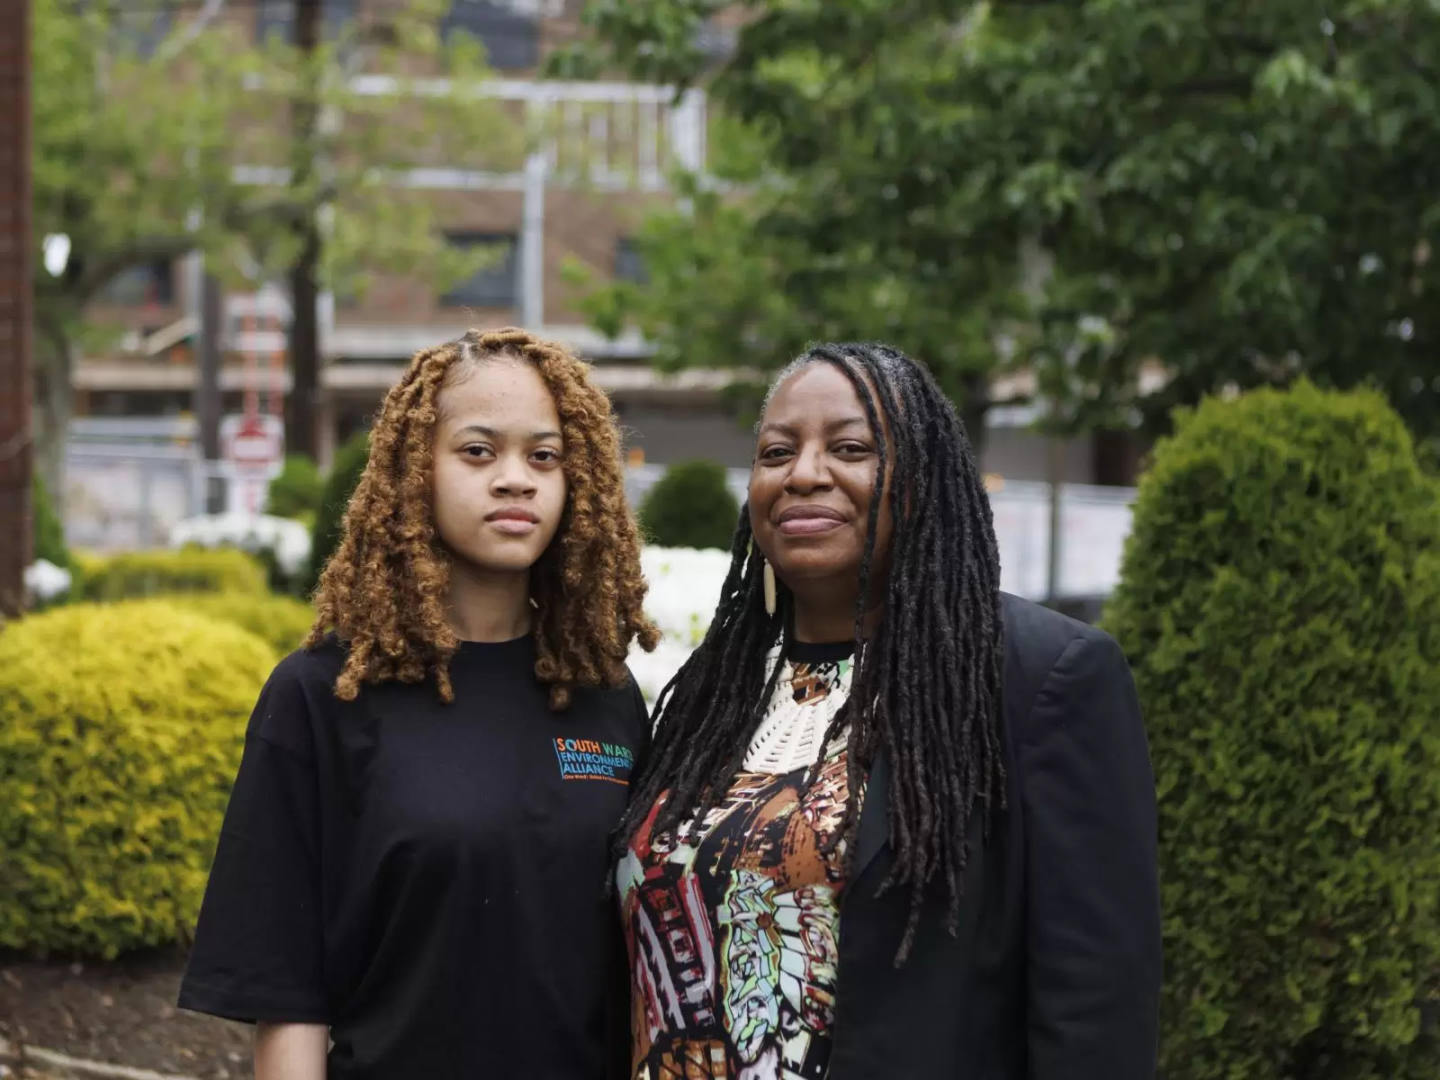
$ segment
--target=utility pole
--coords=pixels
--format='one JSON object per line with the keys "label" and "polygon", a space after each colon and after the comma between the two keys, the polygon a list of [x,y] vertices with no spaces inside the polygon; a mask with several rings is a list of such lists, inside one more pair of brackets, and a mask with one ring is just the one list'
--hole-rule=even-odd
{"label": "utility pole", "polygon": [[205,462],[205,513],[216,514],[223,510],[223,488],[218,476],[220,453],[220,427],[222,415],[222,397],[221,390],[223,297],[219,281],[209,271],[202,271],[197,381],[194,410],[197,419],[202,456]]}
{"label": "utility pole", "polygon": [[[4,0],[0,5],[0,614],[17,614],[24,603],[24,571],[32,559],[31,489],[33,461],[31,417],[33,325],[30,129],[31,122],[29,0]],[[63,504],[63,492],[51,493],[58,510]]]}
{"label": "utility pole", "polygon": [[322,239],[314,208],[316,204],[311,187],[315,179],[320,112],[320,74],[314,67],[322,23],[323,0],[295,0],[295,42],[302,70],[299,89],[292,103],[293,130],[292,182],[298,214],[294,226],[301,249],[289,272],[292,312],[288,346],[293,388],[285,406],[286,450],[319,460],[317,417],[321,409],[320,352],[318,317],[318,284]]}

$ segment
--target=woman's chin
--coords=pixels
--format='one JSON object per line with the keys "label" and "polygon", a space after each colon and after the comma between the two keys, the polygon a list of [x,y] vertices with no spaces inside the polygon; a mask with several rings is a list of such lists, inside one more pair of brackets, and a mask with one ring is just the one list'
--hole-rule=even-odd
{"label": "woman's chin", "polygon": [[800,583],[812,584],[833,581],[838,588],[841,583],[848,583],[851,591],[858,587],[860,564],[856,558],[839,556],[835,553],[817,550],[787,553],[786,559],[776,561],[776,570],[782,580],[793,587]]}

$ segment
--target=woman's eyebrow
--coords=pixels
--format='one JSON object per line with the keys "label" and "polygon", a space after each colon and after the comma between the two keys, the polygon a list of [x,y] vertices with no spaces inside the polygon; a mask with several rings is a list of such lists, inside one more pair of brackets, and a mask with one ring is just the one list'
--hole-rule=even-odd
{"label": "woman's eyebrow", "polygon": [[[505,434],[497,429],[478,424],[470,424],[458,429],[457,434],[474,433],[485,437],[499,440],[505,438]],[[529,433],[528,439],[535,442],[561,438],[561,432],[550,430],[542,430]]]}

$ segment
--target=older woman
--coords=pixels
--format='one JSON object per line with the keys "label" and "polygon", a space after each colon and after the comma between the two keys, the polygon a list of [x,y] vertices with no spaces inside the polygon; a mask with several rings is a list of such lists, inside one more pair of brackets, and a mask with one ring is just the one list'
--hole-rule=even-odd
{"label": "older woman", "polygon": [[1141,717],[1125,658],[1108,635],[1001,592],[997,545],[977,464],[956,412],[921,365],[884,345],[816,346],[780,375],[763,411],[748,493],[719,607],[706,638],[660,699],[654,745],[621,831],[617,874],[632,969],[633,1076],[874,1080],[933,1076],[975,1080],[1142,1080],[1154,1076],[1160,960],[1155,793]]}

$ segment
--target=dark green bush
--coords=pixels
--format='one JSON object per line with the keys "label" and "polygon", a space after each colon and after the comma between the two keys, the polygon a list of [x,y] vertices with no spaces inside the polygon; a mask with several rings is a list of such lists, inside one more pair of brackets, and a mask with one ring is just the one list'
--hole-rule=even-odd
{"label": "dark green bush", "polygon": [[739,508],[726,483],[726,469],[711,461],[695,460],[672,465],[644,498],[639,515],[647,541],[664,547],[729,549],[737,523]]}
{"label": "dark green bush", "polygon": [[303,591],[308,595],[318,585],[321,572],[338,545],[342,535],[344,513],[368,462],[369,446],[369,432],[363,432],[353,437],[340,448],[336,455],[333,467],[326,480],[317,510],[309,570]]}
{"label": "dark green bush", "polygon": [[61,568],[72,569],[72,559],[65,539],[63,523],[55,508],[43,479],[37,474],[32,479],[31,496],[34,560],[45,560]]}
{"label": "dark green bush", "polygon": [[282,470],[271,482],[268,491],[265,513],[275,516],[302,520],[311,523],[322,498],[324,483],[316,462],[303,455],[287,455]]}
{"label": "dark green bush", "polygon": [[1288,392],[1267,390],[1181,415],[1142,481],[1119,586],[1103,619],[1130,656],[1147,721],[1158,782],[1166,957],[1161,1058],[1165,1080],[1435,1080],[1440,1064],[1416,1032],[1435,1001],[1440,965],[1440,509],[1436,484],[1420,471],[1409,433],[1378,395],[1328,393],[1303,383]]}

